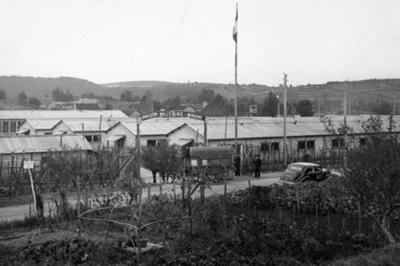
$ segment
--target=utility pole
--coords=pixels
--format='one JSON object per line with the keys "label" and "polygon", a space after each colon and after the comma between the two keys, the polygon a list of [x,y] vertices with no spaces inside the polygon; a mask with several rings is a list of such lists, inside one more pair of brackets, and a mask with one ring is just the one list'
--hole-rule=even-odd
{"label": "utility pole", "polygon": [[98,149],[100,151],[102,141],[101,134],[102,119],[102,115],[100,115],[99,122],[98,137],[99,138]]}
{"label": "utility pole", "polygon": [[[343,105],[344,121],[344,126],[346,130],[347,126],[347,104],[348,106],[347,100],[347,96],[348,98],[347,93],[348,93],[347,91],[347,87],[348,85],[346,81],[344,88],[344,101]],[[345,130],[346,135],[345,135],[346,137],[347,133]]]}
{"label": "utility pole", "polygon": [[208,146],[208,142],[207,129],[207,120],[206,116],[203,117],[204,127],[204,145],[207,146]]}
{"label": "utility pole", "polygon": [[280,104],[279,95],[276,96],[276,97],[278,101],[277,104],[277,117],[280,117]]}
{"label": "utility pole", "polygon": [[351,99],[352,98],[348,99],[348,107],[347,114],[350,115],[351,115],[352,110],[350,109],[352,108],[351,105],[352,101],[351,103]]}
{"label": "utility pole", "polygon": [[347,100],[348,94],[347,96],[348,90],[348,82],[345,82],[344,91],[344,101],[343,105],[344,119],[343,123],[344,125],[344,158],[343,156],[344,162],[344,167],[347,168],[347,147],[348,143],[347,138]]}
{"label": "utility pole", "polygon": [[238,155],[239,151],[238,144],[238,127],[237,108],[237,86],[238,88],[237,79],[237,71],[238,55],[237,50],[238,52],[238,3],[236,3],[236,12],[235,23],[233,31],[233,36],[235,43],[235,86],[234,101],[234,105],[235,125],[235,155]]}
{"label": "utility pole", "polygon": [[288,76],[285,72],[283,75],[283,85],[284,93],[283,97],[284,107],[284,117],[283,136],[284,134],[283,141],[283,147],[284,167],[286,167],[287,163],[287,148],[286,150],[287,134],[286,122],[287,116],[287,78]]}
{"label": "utility pole", "polygon": [[322,98],[318,97],[318,103],[317,101],[318,109],[318,115],[321,116],[321,99]]}
{"label": "utility pole", "polygon": [[[141,160],[141,156],[140,149],[141,151],[140,138],[140,125],[142,118],[139,114],[136,118],[137,133],[136,138],[137,158],[137,179],[139,183],[138,208],[138,219],[137,228],[138,226],[137,235],[136,234],[137,238],[139,244],[137,248],[137,261],[139,265],[140,259],[140,258],[142,250],[141,249],[141,230],[140,228],[142,224],[142,190],[143,190],[141,177],[140,172]],[[132,181],[132,189],[135,184]]]}
{"label": "utility pole", "polygon": [[392,100],[392,115],[396,115],[396,104],[395,100]]}

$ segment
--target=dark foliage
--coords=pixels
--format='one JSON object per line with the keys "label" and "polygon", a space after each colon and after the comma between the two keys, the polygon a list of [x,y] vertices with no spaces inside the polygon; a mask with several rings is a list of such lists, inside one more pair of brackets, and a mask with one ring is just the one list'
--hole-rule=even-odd
{"label": "dark foliage", "polygon": [[279,100],[275,94],[271,92],[269,92],[268,97],[265,98],[263,103],[262,110],[262,115],[275,117],[276,115],[277,117],[278,109],[279,108],[280,108],[279,104]]}
{"label": "dark foliage", "polygon": [[72,94],[68,89],[65,93],[62,89],[58,88],[55,88],[52,92],[52,96],[55,101],[73,101],[74,99]]}
{"label": "dark foliage", "polygon": [[35,109],[39,108],[41,104],[41,102],[38,98],[34,97],[30,97],[28,101],[28,104],[32,106]]}
{"label": "dark foliage", "polygon": [[18,104],[19,104],[23,105],[27,103],[28,98],[25,92],[23,91],[19,93],[18,94],[17,98]]}
{"label": "dark foliage", "polygon": [[306,100],[300,100],[295,106],[297,111],[302,117],[313,116],[314,113],[313,108],[312,102],[310,100],[304,99]]}
{"label": "dark foliage", "polygon": [[0,90],[0,100],[6,100],[7,99],[6,94],[7,93],[3,90]]}
{"label": "dark foliage", "polygon": [[392,113],[392,105],[387,102],[383,101],[382,102],[374,104],[372,110],[375,114],[382,115],[388,115]]}

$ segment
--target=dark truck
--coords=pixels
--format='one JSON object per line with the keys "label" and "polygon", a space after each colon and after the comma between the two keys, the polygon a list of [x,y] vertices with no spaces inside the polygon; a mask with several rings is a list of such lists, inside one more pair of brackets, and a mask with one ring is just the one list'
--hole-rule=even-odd
{"label": "dark truck", "polygon": [[290,182],[297,183],[307,181],[314,181],[319,182],[325,180],[332,175],[330,171],[325,168],[323,168],[318,164],[306,162],[297,162],[289,165],[286,170],[284,174],[280,179],[285,182]]}

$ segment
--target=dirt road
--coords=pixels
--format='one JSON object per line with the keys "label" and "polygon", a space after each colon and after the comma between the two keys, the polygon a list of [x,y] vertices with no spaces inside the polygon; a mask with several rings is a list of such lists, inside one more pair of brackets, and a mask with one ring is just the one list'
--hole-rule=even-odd
{"label": "dirt road", "polygon": [[[278,182],[282,172],[276,172],[272,173],[263,173],[260,179],[256,179],[250,176],[245,176],[235,177],[234,180],[228,181],[227,186],[227,190],[228,192],[246,188],[248,187],[248,181],[250,179],[251,185],[268,186]],[[29,216],[30,212],[30,204],[26,204],[24,205],[19,205],[4,207],[0,207],[0,221],[7,221],[22,219]],[[216,185],[212,185],[210,189],[206,189],[205,194],[207,197],[216,194],[224,194],[224,184],[218,184]],[[168,193],[173,194],[173,184],[162,184],[162,191]],[[45,201],[44,205],[45,211],[45,215],[49,215],[49,207],[50,209],[54,208],[53,204],[49,201]],[[158,194],[160,190],[159,186],[152,186],[150,192],[152,194]],[[175,190],[176,195],[181,195],[181,189],[179,185],[175,185],[176,192]],[[147,188],[144,188],[142,192],[142,198],[147,198],[148,192]],[[76,198],[69,198],[69,204],[76,204],[77,201]],[[195,197],[199,196],[199,192],[196,192],[194,196]],[[30,213],[34,213],[32,209]]]}

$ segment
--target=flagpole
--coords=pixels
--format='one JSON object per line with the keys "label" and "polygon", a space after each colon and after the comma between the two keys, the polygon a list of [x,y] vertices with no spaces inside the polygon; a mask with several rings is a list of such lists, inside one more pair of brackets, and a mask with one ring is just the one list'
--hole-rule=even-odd
{"label": "flagpole", "polygon": [[[239,154],[238,141],[238,127],[237,108],[237,86],[238,88],[237,79],[237,63],[238,59],[237,50],[238,42],[237,33],[236,31],[235,46],[235,86],[234,101],[234,105],[235,125],[235,154]],[[238,10],[238,3],[236,3],[236,22],[237,24]]]}

